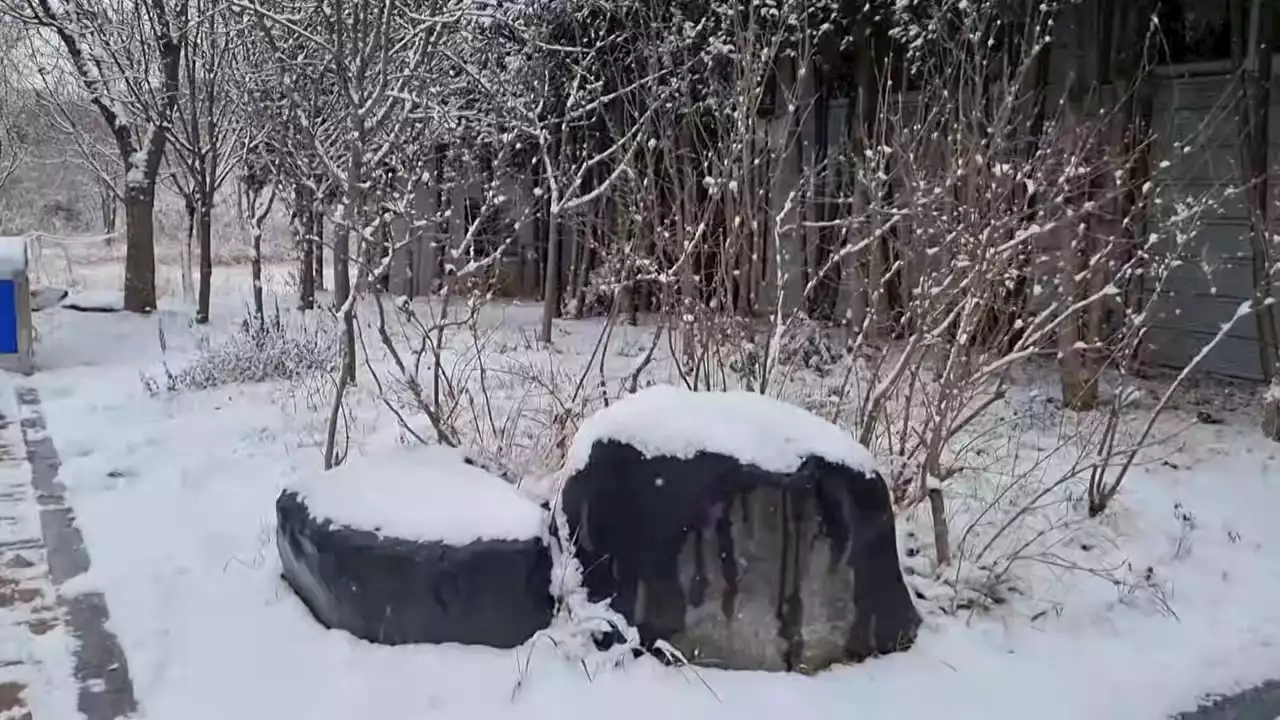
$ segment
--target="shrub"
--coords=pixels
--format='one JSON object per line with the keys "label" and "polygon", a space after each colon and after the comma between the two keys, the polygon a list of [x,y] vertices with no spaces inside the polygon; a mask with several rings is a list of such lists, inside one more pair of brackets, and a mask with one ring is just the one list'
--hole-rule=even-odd
{"label": "shrub", "polygon": [[250,313],[240,324],[236,332],[219,343],[211,343],[207,338],[201,343],[194,359],[175,374],[166,370],[169,390],[205,389],[234,384],[256,383],[279,380],[294,381],[318,374],[337,370],[339,357],[336,331],[326,317],[314,314],[309,318],[284,318],[277,307],[274,316],[260,320]]}

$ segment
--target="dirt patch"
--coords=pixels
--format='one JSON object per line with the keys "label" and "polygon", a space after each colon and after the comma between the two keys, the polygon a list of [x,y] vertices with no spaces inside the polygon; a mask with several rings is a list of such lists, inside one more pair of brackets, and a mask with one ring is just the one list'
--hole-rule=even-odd
{"label": "dirt patch", "polygon": [[0,684],[0,720],[31,720],[32,716],[23,697],[27,689],[25,685],[17,682],[5,682]]}

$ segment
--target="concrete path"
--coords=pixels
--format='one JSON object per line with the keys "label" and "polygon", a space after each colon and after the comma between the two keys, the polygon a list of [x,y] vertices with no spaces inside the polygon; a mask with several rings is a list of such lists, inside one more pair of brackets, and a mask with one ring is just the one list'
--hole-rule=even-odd
{"label": "concrete path", "polygon": [[[77,690],[76,707],[87,720],[114,720],[135,714],[138,709],[125,657],[116,637],[106,627],[109,616],[105,595],[97,591],[71,592],[73,586],[62,589],[65,584],[90,570],[90,558],[62,484],[58,479],[60,464],[57,451],[44,419],[37,390],[20,386],[15,393],[19,413],[21,437],[29,478],[24,489],[18,481],[0,482],[0,493],[10,493],[16,505],[25,506],[27,524],[2,563],[5,568],[33,563],[25,569],[40,577],[39,593],[32,600],[43,604],[36,609],[47,623],[64,623],[75,643],[71,669]],[[29,515],[34,507],[38,521],[38,535],[33,536]],[[0,683],[0,713],[4,712],[5,686]],[[38,632],[41,620],[31,630]]]}
{"label": "concrete path", "polygon": [[32,720],[32,693],[55,669],[45,667],[39,654],[34,651],[39,639],[62,624],[61,616],[56,607],[56,593],[50,580],[41,529],[38,506],[25,459],[25,451],[17,424],[12,416],[16,414],[16,407],[10,402],[0,402],[0,718],[7,720]]}

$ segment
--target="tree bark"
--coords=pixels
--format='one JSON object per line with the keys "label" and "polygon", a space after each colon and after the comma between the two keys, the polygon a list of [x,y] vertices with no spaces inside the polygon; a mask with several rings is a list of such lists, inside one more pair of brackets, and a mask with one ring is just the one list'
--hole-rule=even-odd
{"label": "tree bark", "polygon": [[[355,352],[354,308],[345,308],[352,293],[350,269],[351,259],[351,234],[359,231],[364,200],[361,184],[363,180],[362,147],[358,137],[350,153],[350,165],[347,176],[347,192],[344,225],[337,230],[334,240],[333,261],[334,271],[334,307],[342,310],[344,348],[342,374],[350,384],[354,384],[356,367]],[[357,241],[356,253],[360,250],[359,239]]]}
{"label": "tree bark", "polygon": [[212,225],[211,208],[208,203],[202,203],[199,212],[197,224],[197,239],[199,255],[199,276],[198,281],[196,322],[200,324],[207,323],[210,315],[212,266],[212,251],[211,244]]}
{"label": "tree bark", "polygon": [[[806,249],[805,234],[801,225],[803,202],[803,157],[799,121],[802,110],[791,111],[788,103],[782,103],[782,113],[773,120],[776,145],[774,155],[776,163],[770,190],[770,217],[774,219],[775,261],[776,305],[769,308],[770,314],[778,313],[784,322],[804,309],[806,279],[805,274]],[[781,65],[779,72],[779,85],[786,88],[784,97],[797,95],[797,103],[808,100],[809,76],[798,78],[800,60],[792,58]]]}
{"label": "tree bark", "polygon": [[326,290],[324,255],[325,221],[325,212],[323,206],[316,204],[312,209],[314,244],[314,281],[316,291],[321,292]]}
{"label": "tree bark", "polygon": [[[1083,128],[1085,119],[1097,116],[1090,112],[1092,98],[1099,82],[1099,58],[1095,41],[1098,33],[1098,25],[1094,7],[1078,6],[1072,26],[1075,67],[1080,69],[1067,91],[1065,133],[1067,142],[1073,143],[1077,153],[1097,153]],[[1098,401],[1098,387],[1087,352],[1087,336],[1091,331],[1091,307],[1084,311],[1074,310],[1065,319],[1058,334],[1060,370],[1060,389],[1064,406],[1073,411],[1082,412],[1094,410]],[[1061,266],[1059,271],[1064,296],[1068,306],[1087,297],[1096,272],[1090,266],[1090,230],[1096,228],[1093,217],[1085,219],[1087,227],[1062,227],[1054,233],[1061,243]],[[1075,208],[1081,208],[1095,196],[1095,180],[1089,177],[1073,195],[1068,212]]]}
{"label": "tree bark", "polygon": [[127,188],[125,198],[126,220],[126,249],[124,291],[124,308],[128,311],[138,313],[149,313],[156,308],[154,231],[154,186],[136,185]]}
{"label": "tree bark", "polygon": [[1245,203],[1249,213],[1255,312],[1259,341],[1260,359],[1264,376],[1272,386],[1264,398],[1262,429],[1269,439],[1280,442],[1280,321],[1273,304],[1279,295],[1273,273],[1275,249],[1268,235],[1270,116],[1270,90],[1272,70],[1271,36],[1274,18],[1272,8],[1261,0],[1251,0],[1246,14],[1243,2],[1233,3],[1233,17],[1241,22],[1234,33],[1236,61],[1241,65],[1242,91],[1238,97],[1241,163],[1245,173]]}
{"label": "tree bark", "polygon": [[265,310],[263,290],[262,275],[261,233],[255,230],[252,239],[252,248],[251,271],[253,291],[254,312],[260,328],[265,325]]}
{"label": "tree bark", "polygon": [[939,567],[950,565],[952,557],[948,522],[946,517],[944,496],[941,488],[934,487],[927,490],[927,496],[929,501],[931,518],[933,527],[936,562]]}
{"label": "tree bark", "polygon": [[301,228],[303,234],[301,240],[300,309],[305,311],[314,309],[316,292],[315,257],[317,250],[317,243],[315,229],[317,218],[312,206],[309,201],[302,209]]}
{"label": "tree bark", "polygon": [[261,243],[264,223],[274,203],[274,191],[269,187],[250,185],[246,187],[245,197],[250,227],[252,249],[251,270],[253,290],[254,312],[260,328],[265,324],[265,308],[262,275],[263,264]]}
{"label": "tree bark", "polygon": [[101,208],[103,227],[105,233],[114,233],[116,229],[117,211],[117,196],[113,188],[104,182],[99,182],[98,187],[99,202]]}
{"label": "tree bark", "polygon": [[537,239],[539,232],[539,219],[536,215],[524,222],[519,231],[520,276],[521,297],[528,298],[536,298],[538,294],[539,274],[537,244]]}
{"label": "tree bark", "polygon": [[561,292],[560,288],[561,260],[560,221],[553,213],[548,222],[548,245],[545,275],[544,294],[539,339],[543,343],[551,343],[553,320],[558,313]]}
{"label": "tree bark", "polygon": [[577,317],[583,318],[588,316],[587,307],[588,300],[587,291],[590,272],[593,261],[593,254],[592,241],[589,240],[581,245],[579,257],[575,275],[573,291],[574,303],[577,310]]}
{"label": "tree bark", "polygon": [[[557,205],[561,199],[549,196],[546,201],[547,215],[547,249],[544,270],[544,284],[543,303],[539,334],[539,340],[544,343],[550,343],[552,339],[553,318],[560,316],[562,247],[560,209]],[[562,144],[568,142],[568,138],[553,138],[549,152],[558,160],[563,160]],[[551,188],[552,178],[543,178],[547,185]]]}
{"label": "tree bark", "polygon": [[[876,99],[874,60],[866,26],[862,25],[856,30],[855,89],[853,97],[848,100],[845,122],[847,155],[851,166],[841,179],[841,190],[852,193],[854,198],[853,219],[858,220],[868,211],[870,203],[869,190],[859,179],[858,174],[854,169],[865,162],[864,151],[874,133],[874,103]],[[865,322],[868,307],[867,284],[862,268],[862,254],[847,249],[858,240],[849,236],[849,229],[843,229],[836,251],[841,253],[839,266],[840,276],[836,305],[836,321],[845,327],[850,336],[860,332]]]}
{"label": "tree bark", "polygon": [[184,199],[184,207],[186,219],[186,232],[181,255],[181,284],[182,298],[184,302],[190,302],[194,293],[194,281],[192,269],[194,250],[194,243],[197,209],[193,200],[189,197]]}

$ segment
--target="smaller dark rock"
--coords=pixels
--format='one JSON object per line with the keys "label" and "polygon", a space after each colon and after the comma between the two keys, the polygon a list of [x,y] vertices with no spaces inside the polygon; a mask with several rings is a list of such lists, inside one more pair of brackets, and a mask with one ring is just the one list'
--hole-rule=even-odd
{"label": "smaller dark rock", "polygon": [[[285,578],[321,624],[380,644],[459,643],[508,648],[519,646],[550,625],[554,606],[550,591],[552,560],[545,541],[546,514],[504,482],[458,456],[431,451],[399,451],[368,467],[350,463],[309,483],[283,492],[276,501],[277,545]],[[478,507],[487,507],[490,512],[477,516]]]}
{"label": "smaller dark rock", "polygon": [[322,624],[379,644],[432,643],[478,644],[502,648],[518,647],[550,624],[554,605],[550,594],[551,558],[541,539],[518,541],[480,541],[460,546],[385,537],[374,532],[338,526],[314,517],[298,494],[285,492],[277,501],[277,541],[286,580]]}

